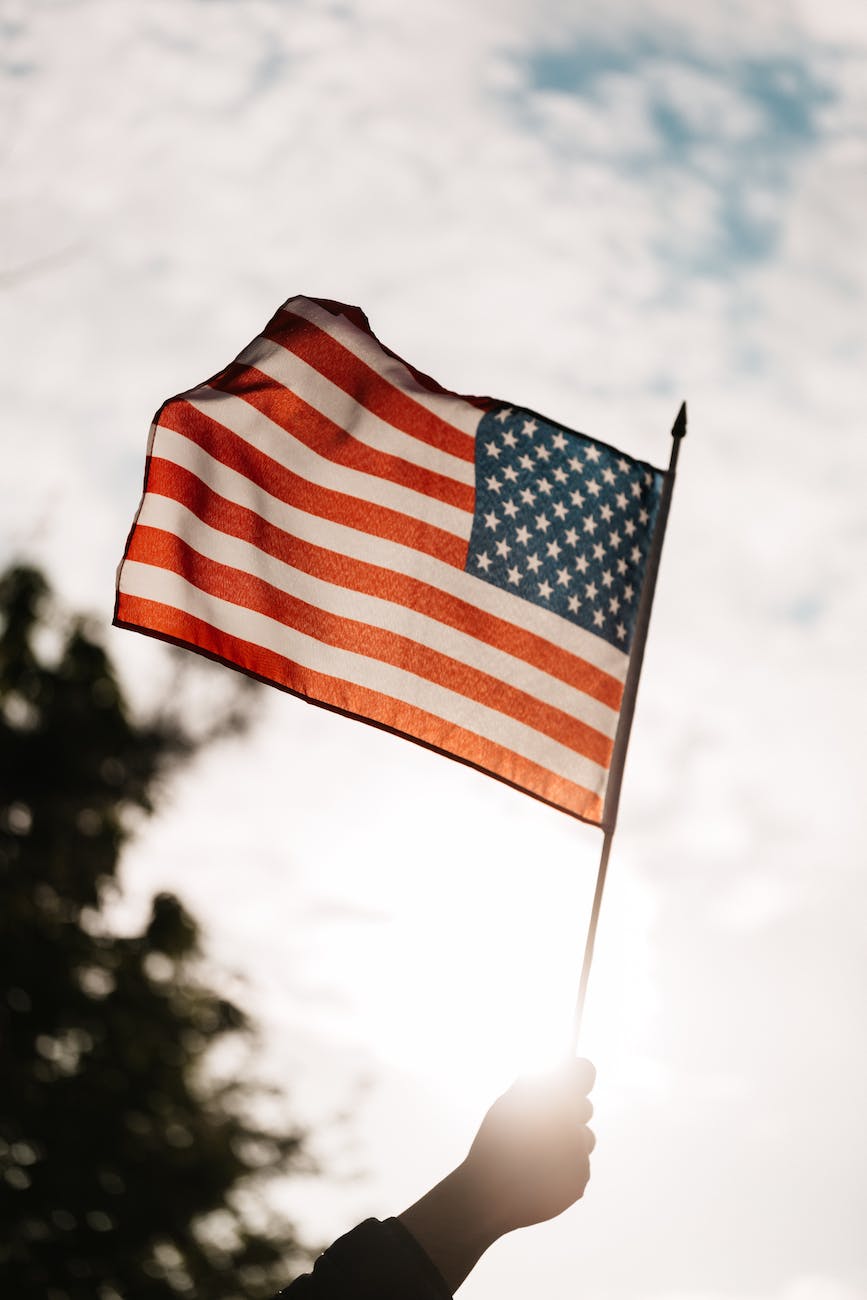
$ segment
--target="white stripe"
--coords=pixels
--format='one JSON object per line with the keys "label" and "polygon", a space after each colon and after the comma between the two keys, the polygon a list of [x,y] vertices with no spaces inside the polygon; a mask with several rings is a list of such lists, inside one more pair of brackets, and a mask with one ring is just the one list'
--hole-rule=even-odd
{"label": "white stripe", "polygon": [[194,408],[236,434],[246,442],[307,481],[389,509],[442,529],[465,541],[469,540],[473,518],[472,514],[385,479],[337,464],[313,451],[241,398],[205,387],[185,393],[185,398]]}
{"label": "white stripe", "polygon": [[219,630],[290,659],[303,667],[370,690],[423,710],[508,749],[551,772],[601,795],[608,779],[603,768],[514,719],[404,670],[323,642],[285,626],[277,620],[203,592],[178,575],[154,566],[127,560],[122,569],[120,589],[123,593],[183,610]]}
{"label": "white stripe", "polygon": [[422,386],[405,364],[384,352],[375,338],[341,314],[337,316],[309,299],[299,295],[283,304],[284,309],[307,320],[335,339],[393,386],[404,391],[417,402],[439,418],[464,433],[474,437],[479,421],[485,413],[456,394],[436,393]]}
{"label": "white stripe", "polygon": [[598,636],[549,611],[437,559],[397,543],[307,513],[276,498],[240,474],[208,455],[199,445],[173,431],[161,427],[157,430],[153,454],[185,468],[227,499],[250,510],[276,526],[312,544],[412,577],[546,640],[624,682],[630,658]]}
{"label": "white stripe", "polygon": [[424,468],[470,486],[475,484],[475,464],[458,458],[404,432],[379,417],[301,358],[270,339],[257,338],[238,356],[238,363],[256,368],[293,393],[326,418],[346,431],[356,440],[376,450]]}
{"label": "white stripe", "polygon": [[613,738],[615,734],[618,714],[608,707],[532,665],[429,616],[391,601],[327,582],[274,557],[253,544],[210,527],[175,499],[148,494],[138,522],[179,537],[207,558],[258,578],[328,613],[362,622],[381,630],[410,638],[420,645],[453,658],[531,696]]}

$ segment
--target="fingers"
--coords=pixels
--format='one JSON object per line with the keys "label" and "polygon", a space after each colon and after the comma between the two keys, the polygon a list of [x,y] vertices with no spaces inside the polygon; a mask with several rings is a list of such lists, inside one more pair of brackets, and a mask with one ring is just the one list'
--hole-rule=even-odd
{"label": "fingers", "polygon": [[579,1097],[575,1106],[576,1115],[580,1123],[587,1124],[592,1117],[594,1112],[593,1105],[589,1098],[583,1097]]}
{"label": "fingers", "polygon": [[582,1094],[586,1096],[593,1088],[596,1077],[595,1068],[591,1062],[584,1058],[568,1058],[561,1063],[548,1077],[553,1085],[560,1087],[574,1094]]}
{"label": "fingers", "polygon": [[522,1076],[522,1081],[537,1087],[546,1087],[552,1090],[573,1095],[586,1095],[591,1091],[595,1082],[596,1072],[591,1062],[583,1058],[569,1058],[561,1061],[556,1067],[540,1073]]}
{"label": "fingers", "polygon": [[596,1073],[593,1064],[584,1058],[578,1058],[570,1063],[572,1084],[580,1093],[585,1094],[578,1099],[576,1109],[579,1121],[584,1127],[584,1136],[588,1157],[593,1151],[596,1144],[596,1137],[594,1131],[587,1126],[594,1113],[593,1104],[586,1095],[592,1088],[595,1082]]}
{"label": "fingers", "polygon": [[594,1107],[587,1094],[592,1088],[595,1081],[596,1073],[592,1063],[582,1057],[566,1062],[559,1077],[559,1082],[563,1090],[562,1097],[571,1120],[581,1127],[584,1146],[588,1157],[596,1146],[596,1136],[592,1129],[587,1127],[594,1114]]}
{"label": "fingers", "polygon": [[593,1151],[596,1144],[596,1137],[594,1131],[586,1126],[593,1115],[593,1105],[585,1094],[591,1091],[595,1082],[596,1074],[595,1068],[592,1063],[584,1058],[577,1058],[573,1064],[576,1078],[576,1084],[584,1094],[582,1121],[585,1126],[586,1146],[588,1157]]}
{"label": "fingers", "polygon": [[554,1071],[519,1078],[495,1105],[501,1115],[510,1114],[523,1124],[543,1116],[547,1125],[560,1125],[562,1133],[582,1129],[581,1142],[588,1154],[595,1148],[596,1137],[587,1126],[594,1113],[593,1104],[587,1095],[595,1080],[595,1070],[592,1064],[583,1058],[565,1060]]}
{"label": "fingers", "polygon": [[582,1093],[589,1093],[592,1089],[595,1082],[596,1074],[595,1068],[589,1060],[578,1057],[568,1063],[572,1074],[573,1085]]}

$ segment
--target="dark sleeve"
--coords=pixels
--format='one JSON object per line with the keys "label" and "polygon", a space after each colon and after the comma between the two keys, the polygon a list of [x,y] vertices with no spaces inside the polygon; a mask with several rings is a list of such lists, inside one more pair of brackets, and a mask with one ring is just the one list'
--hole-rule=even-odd
{"label": "dark sleeve", "polygon": [[368,1219],[332,1244],[316,1261],[312,1273],[301,1276],[283,1290],[275,1300],[410,1300],[451,1300],[452,1295],[435,1266],[408,1230],[395,1218],[383,1220]]}

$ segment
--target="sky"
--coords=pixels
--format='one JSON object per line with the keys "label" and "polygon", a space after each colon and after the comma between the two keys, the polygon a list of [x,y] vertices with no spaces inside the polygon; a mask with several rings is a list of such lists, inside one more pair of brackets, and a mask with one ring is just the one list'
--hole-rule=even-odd
{"label": "sky", "polygon": [[[690,412],[653,614],[581,1044],[597,1065],[594,1172],[584,1201],[558,1220],[498,1242],[462,1288],[469,1300],[542,1294],[561,1300],[863,1300],[867,1295],[867,963],[863,639],[866,628],[863,410],[867,305],[867,10],[853,0],[610,1],[604,8],[537,0],[4,0],[0,6],[1,312],[4,399],[0,562],[20,554],[43,563],[66,601],[93,611],[133,698],[144,708],[172,672],[160,645],[110,625],[115,570],[139,498],[149,419],[162,400],[207,378],[238,353],[285,299],[298,292],[361,305],[379,339],[450,388],[523,404],[662,466],[680,399]],[[138,925],[154,889],[173,888],[204,922],[214,972],[225,971],[263,1026],[252,1068],[286,1086],[288,1113],[311,1124],[324,1176],[276,1188],[275,1202],[320,1241],[368,1215],[397,1213],[461,1159],[484,1108],[517,1072],[555,1058],[567,1040],[600,843],[598,832],[446,759],[272,691],[261,691],[251,737],[213,750],[182,778],[126,857],[117,925]]]}

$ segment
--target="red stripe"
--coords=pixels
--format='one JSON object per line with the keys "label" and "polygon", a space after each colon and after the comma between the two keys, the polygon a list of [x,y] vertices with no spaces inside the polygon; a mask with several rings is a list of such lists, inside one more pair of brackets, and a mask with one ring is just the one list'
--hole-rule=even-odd
{"label": "red stripe", "polygon": [[347,557],[300,539],[263,519],[254,511],[227,500],[186,469],[159,458],[152,459],[147,491],[179,501],[211,527],[252,544],[256,548],[309,574],[365,594],[384,596],[391,602],[419,612],[521,659],[617,711],[622,700],[622,682],[556,645],[422,581],[369,562]]}
{"label": "red stripe", "polygon": [[333,462],[404,486],[471,514],[475,505],[475,492],[472,486],[370,446],[305,402],[300,396],[255,368],[232,363],[211,383],[211,387],[240,398],[319,455]]}
{"label": "red stripe", "polygon": [[444,530],[393,510],[332,489],[316,485],[294,473],[183,399],[178,399],[166,404],[160,413],[159,424],[187,437],[220,462],[239,473],[270,494],[309,513],[391,541],[395,541],[461,569],[465,566],[469,542]]}
{"label": "red stripe", "polygon": [[115,622],[197,649],[264,680],[287,689],[310,700],[382,726],[466,762],[584,820],[600,825],[603,805],[599,795],[561,777],[499,745],[418,708],[401,703],[384,694],[300,667],[282,656],[214,628],[205,622],[168,606],[120,592]]}
{"label": "red stripe", "polygon": [[405,433],[467,462],[475,463],[475,438],[451,424],[422,405],[406,392],[395,386],[329,334],[303,318],[281,309],[263,332],[263,336],[298,356],[373,413]]}
{"label": "red stripe", "polygon": [[257,577],[204,556],[173,534],[141,524],[134,531],[127,558],[177,573],[198,589],[238,606],[263,614],[308,637],[400,669],[452,690],[472,701],[514,719],[605,768],[610,762],[613,741],[582,721],[505,682],[444,653],[424,646],[410,637],[319,608]]}
{"label": "red stripe", "polygon": [[[380,350],[403,365],[422,387],[433,393],[452,397],[457,396],[460,400],[477,408],[482,412],[489,410],[494,404],[494,399],[486,396],[459,395],[445,388],[437,381],[412,365],[387,346],[383,344],[373,332],[365,314],[360,308],[321,298],[313,298],[305,300],[314,303],[326,310],[335,317],[344,317],[369,336]],[[277,320],[289,305],[279,308],[273,319]]]}

